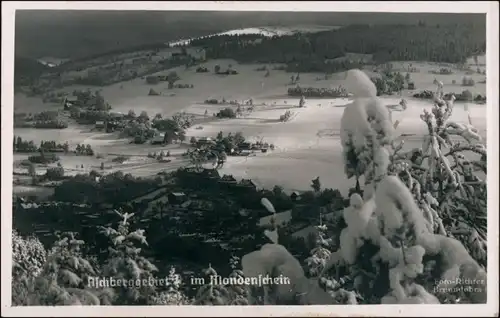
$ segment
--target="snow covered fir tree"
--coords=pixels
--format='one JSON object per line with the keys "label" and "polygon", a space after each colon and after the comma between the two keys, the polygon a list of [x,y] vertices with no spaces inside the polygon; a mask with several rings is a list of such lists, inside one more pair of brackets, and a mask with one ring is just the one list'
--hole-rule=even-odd
{"label": "snow covered fir tree", "polygon": [[[14,306],[59,305],[235,305],[395,304],[486,303],[486,242],[487,189],[486,178],[486,148],[477,130],[469,123],[454,122],[450,119],[454,108],[454,98],[445,101],[439,90],[435,95],[433,102],[421,115],[422,125],[428,129],[422,145],[417,149],[406,149],[389,110],[378,97],[375,85],[365,73],[359,70],[349,70],[347,74],[347,88],[355,100],[345,108],[341,121],[341,138],[346,178],[354,186],[344,209],[327,221],[320,216],[316,225],[319,234],[308,258],[301,262],[282,242],[285,238],[275,226],[265,230],[250,226],[254,237],[263,237],[268,241],[259,248],[241,255],[234,255],[228,262],[230,277],[284,276],[290,278],[290,284],[265,286],[231,285],[202,285],[190,296],[186,290],[188,283],[178,274],[178,268],[171,266],[165,269],[144,250],[153,238],[146,230],[129,224],[141,211],[128,210],[116,211],[121,220],[99,230],[109,241],[105,258],[93,257],[86,246],[94,242],[84,242],[77,233],[62,233],[51,249],[46,250],[37,237],[21,237],[16,231],[12,234],[13,260],[12,302]],[[87,284],[89,277],[110,276],[128,279],[149,279],[160,271],[167,272],[168,284],[159,288],[95,288]],[[272,200],[262,199],[262,203],[271,216],[276,214]],[[207,270],[195,274],[199,276],[216,274],[220,270],[206,263]],[[315,184],[320,188],[319,177]]]}

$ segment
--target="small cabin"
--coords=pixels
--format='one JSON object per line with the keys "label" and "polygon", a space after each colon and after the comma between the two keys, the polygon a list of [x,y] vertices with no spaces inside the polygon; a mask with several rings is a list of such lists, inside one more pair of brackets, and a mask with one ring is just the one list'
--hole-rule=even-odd
{"label": "small cabin", "polygon": [[252,146],[253,145],[249,142],[245,142],[241,143],[237,146],[239,150],[251,150]]}
{"label": "small cabin", "polygon": [[197,140],[197,144],[200,145],[211,144],[215,142],[209,137],[202,137]]}
{"label": "small cabin", "polygon": [[165,139],[165,133],[158,133],[160,134],[156,134],[151,141],[151,144],[163,144]]}
{"label": "small cabin", "polygon": [[195,174],[199,173],[198,172],[198,169],[194,167],[187,167],[183,169],[186,173]]}
{"label": "small cabin", "polygon": [[237,182],[237,180],[231,175],[223,175],[221,179],[220,180],[221,183],[234,184],[238,183]]}
{"label": "small cabin", "polygon": [[219,173],[216,169],[203,169],[202,174],[205,178],[209,179],[220,180],[221,178],[220,174]]}
{"label": "small cabin", "polygon": [[126,116],[126,115],[120,112],[110,112],[109,115],[110,118],[114,120],[121,120],[125,118]]}
{"label": "small cabin", "polygon": [[22,208],[26,210],[29,209],[36,209],[40,206],[38,204],[34,203],[22,203],[20,204]]}
{"label": "small cabin", "polygon": [[251,180],[249,179],[242,179],[240,183],[239,184],[240,187],[244,188],[253,189],[251,190],[256,190],[257,188],[256,184]]}
{"label": "small cabin", "polygon": [[75,106],[80,106],[80,102],[77,97],[73,96],[69,96],[71,97],[66,97],[63,104],[64,110],[68,110],[70,107]]}
{"label": "small cabin", "polygon": [[171,192],[173,193],[169,193],[167,197],[170,204],[181,204],[187,201],[187,195],[182,192]]}
{"label": "small cabin", "polygon": [[297,191],[293,191],[290,196],[291,200],[295,202],[300,200],[301,197],[299,192]]}
{"label": "small cabin", "polygon": [[96,121],[95,124],[95,128],[98,129],[104,129],[106,125],[105,121]]}
{"label": "small cabin", "polygon": [[109,132],[113,132],[117,129],[121,128],[122,125],[117,121],[108,121],[106,124],[106,132],[111,133]]}

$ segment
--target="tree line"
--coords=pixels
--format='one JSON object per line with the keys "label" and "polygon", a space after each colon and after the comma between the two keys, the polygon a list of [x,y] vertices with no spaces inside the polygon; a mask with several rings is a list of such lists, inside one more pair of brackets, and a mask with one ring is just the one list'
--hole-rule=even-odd
{"label": "tree line", "polygon": [[261,37],[256,41],[256,35],[221,35],[193,40],[190,45],[205,47],[207,58],[230,58],[242,63],[286,63],[288,71],[315,72],[333,72],[351,68],[356,61],[343,60],[335,61],[349,53],[372,54],[374,63],[382,63],[393,60],[412,61],[418,60],[439,62],[462,63],[469,57],[486,51],[486,28],[475,25],[438,25],[430,26],[423,24],[418,25],[357,25],[347,26],[336,30],[307,34],[298,34],[265,38]]}

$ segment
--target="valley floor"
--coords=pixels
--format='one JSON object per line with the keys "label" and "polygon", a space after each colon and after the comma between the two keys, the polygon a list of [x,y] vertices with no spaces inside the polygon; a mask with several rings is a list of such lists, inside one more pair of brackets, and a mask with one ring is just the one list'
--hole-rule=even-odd
{"label": "valley floor", "polygon": [[[112,104],[114,111],[126,112],[132,108],[137,113],[145,109],[151,117],[158,112],[168,116],[181,110],[202,118],[207,110],[209,118],[199,125],[195,125],[186,131],[186,144],[191,137],[215,137],[219,131],[226,133],[241,132],[246,139],[271,143],[276,146],[276,150],[247,157],[229,157],[220,174],[231,174],[235,177],[252,179],[258,186],[267,188],[279,185],[288,190],[308,190],[312,179],[319,176],[323,187],[335,188],[345,194],[353,182],[346,182],[343,168],[340,138],[340,119],[345,106],[351,101],[347,99],[307,99],[305,108],[297,108],[299,99],[285,96],[290,75],[282,71],[272,71],[270,78],[264,78],[262,72],[255,71],[256,65],[237,65],[233,62],[240,75],[222,77],[207,73],[198,74],[192,70],[176,69],[184,83],[194,84],[194,89],[175,89],[171,91],[176,95],[146,96],[150,87],[140,79],[103,88],[102,95]],[[174,170],[189,163],[180,156],[186,150],[187,145],[154,146],[149,144],[140,145],[130,144],[128,139],[120,139],[117,134],[108,134],[94,131],[88,126],[71,126],[63,130],[15,129],[14,134],[26,140],[33,140],[36,144],[43,140],[68,141],[71,147],[81,143],[90,144],[99,157],[61,156],[61,162],[68,174],[86,172],[100,167],[101,162],[105,163],[107,173],[118,170],[138,176],[154,175],[162,170]],[[432,106],[430,100],[418,100],[407,96],[411,93],[407,91],[401,96],[381,97],[387,105],[397,105],[402,97],[408,100],[408,108],[404,111],[393,111],[393,120],[400,122],[398,130],[404,137],[406,148],[419,147],[426,128],[419,115]],[[254,106],[251,112],[244,111],[243,116],[235,119],[213,119],[212,114],[227,106],[202,104],[206,98],[223,98],[242,101],[252,98]],[[469,114],[473,124],[482,136],[486,136],[486,105],[469,104],[467,112],[463,103],[456,103],[452,120],[467,123]],[[337,86],[343,83],[343,74],[334,74],[332,81],[317,81],[317,74],[301,74],[301,86],[324,87]],[[32,111],[42,106],[56,108],[61,106],[42,104],[33,98],[16,96],[16,111]],[[414,74],[417,90],[426,89],[435,90],[431,80],[437,76],[423,72]],[[146,157],[149,152],[171,151],[172,163],[159,163]],[[131,158],[122,164],[115,164],[110,160],[119,155],[127,155]],[[289,110],[293,114],[289,122],[280,122],[279,117]],[[224,65],[232,61],[210,61],[205,64],[210,70],[216,64]],[[154,87],[159,91],[167,90],[163,82]],[[28,156],[16,154],[14,159],[18,162]],[[460,74],[453,74],[446,77],[460,80]],[[27,168],[15,167],[15,171],[21,172]],[[445,85],[445,91],[453,91],[449,86]],[[463,89],[458,87],[453,90],[460,93]],[[44,173],[44,168],[40,168],[39,173]],[[74,87],[64,89],[70,92]]]}

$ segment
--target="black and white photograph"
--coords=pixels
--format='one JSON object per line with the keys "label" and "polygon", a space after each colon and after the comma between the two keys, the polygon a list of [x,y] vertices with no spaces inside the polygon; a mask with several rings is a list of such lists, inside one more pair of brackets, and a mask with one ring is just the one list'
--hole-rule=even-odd
{"label": "black and white photograph", "polygon": [[2,4],[2,316],[21,315],[208,316],[350,315],[385,316],[417,315],[498,316],[498,2],[310,2],[45,2]]}

